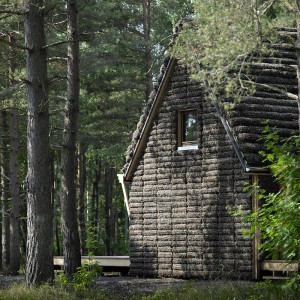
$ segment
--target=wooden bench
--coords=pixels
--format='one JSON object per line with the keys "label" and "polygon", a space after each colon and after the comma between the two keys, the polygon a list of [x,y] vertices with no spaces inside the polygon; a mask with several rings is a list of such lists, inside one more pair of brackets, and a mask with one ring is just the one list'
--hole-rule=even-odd
{"label": "wooden bench", "polygon": [[[125,275],[128,273],[130,265],[130,260],[129,256],[96,256],[90,257],[86,256],[82,256],[81,258],[81,262],[84,263],[84,262],[95,263],[99,264],[102,268],[102,272],[104,273],[117,272],[123,275]],[[57,267],[62,268],[64,265],[64,257],[62,256],[54,256],[54,266]]]}
{"label": "wooden bench", "polygon": [[286,261],[282,260],[265,260],[260,263],[261,278],[264,279],[285,279],[295,272],[298,272],[299,268],[299,264],[295,262],[290,263]]}

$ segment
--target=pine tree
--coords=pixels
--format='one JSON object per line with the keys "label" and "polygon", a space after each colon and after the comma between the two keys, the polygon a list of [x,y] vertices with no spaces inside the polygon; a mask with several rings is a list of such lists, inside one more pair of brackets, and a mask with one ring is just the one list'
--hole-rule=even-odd
{"label": "pine tree", "polygon": [[67,98],[65,108],[62,155],[61,162],[61,202],[62,224],[64,251],[64,269],[67,275],[71,275],[76,272],[77,268],[81,265],[80,243],[77,218],[76,203],[76,142],[78,126],[79,100],[79,92],[80,88],[79,81],[79,49],[78,16],[78,7],[77,0],[67,0],[67,21],[68,31],[67,29],[68,43],[67,82]]}
{"label": "pine tree", "polygon": [[[243,74],[245,63],[250,54],[254,54],[258,56],[265,51],[265,41],[267,40],[271,43],[275,41],[276,37],[275,31],[278,26],[292,26],[295,21],[295,5],[288,5],[290,1],[257,0],[253,1],[239,0],[234,2],[225,0],[217,2],[213,1],[197,1],[193,2],[194,12],[192,23],[188,22],[183,25],[183,30],[178,34],[173,51],[173,55],[178,58],[183,60],[190,68],[192,74],[192,78],[197,79],[203,87],[209,88],[211,100],[218,102],[222,99],[221,94],[226,98],[231,98],[238,102],[243,94],[253,92],[253,83],[242,78],[239,74]],[[235,71],[236,76],[227,76],[231,71]]]}
{"label": "pine tree", "polygon": [[26,280],[29,285],[45,282],[51,282],[53,278],[53,209],[51,201],[50,181],[49,134],[48,88],[47,67],[47,59],[46,42],[44,28],[44,3],[40,0],[26,0],[24,3],[24,13],[25,45],[27,49],[26,64],[27,75],[28,101],[27,150],[27,155],[28,171],[26,179],[27,191],[27,257],[26,270]]}

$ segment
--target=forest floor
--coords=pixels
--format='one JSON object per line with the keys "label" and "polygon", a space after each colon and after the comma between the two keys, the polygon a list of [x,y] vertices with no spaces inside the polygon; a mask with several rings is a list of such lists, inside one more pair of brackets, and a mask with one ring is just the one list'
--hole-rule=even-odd
{"label": "forest floor", "polygon": [[0,289],[3,289],[8,287],[12,284],[16,283],[20,283],[25,282],[25,277],[24,275],[12,276],[0,275]]}
{"label": "forest floor", "polygon": [[97,278],[95,283],[96,287],[104,290],[106,294],[113,296],[119,296],[128,297],[141,294],[144,295],[152,293],[158,290],[167,289],[171,289],[182,288],[187,285],[187,281],[185,280],[169,278],[140,278],[125,276],[116,276],[112,277],[104,276]]}
{"label": "forest floor", "polygon": [[[125,298],[138,295],[145,295],[150,294],[156,291],[166,289],[181,289],[190,286],[191,284],[195,287],[204,287],[209,289],[213,289],[218,286],[223,286],[229,283],[226,281],[219,280],[217,281],[209,280],[188,280],[172,278],[139,278],[126,276],[114,277],[108,277],[104,276],[97,278],[95,284],[97,288],[104,290],[107,295],[114,296],[121,296]],[[253,282],[247,281],[231,281],[231,284],[240,287],[245,286],[253,285]]]}
{"label": "forest floor", "polygon": [[[253,284],[253,282],[247,281],[225,281],[219,280],[215,281],[211,280],[188,280],[172,278],[141,278],[126,276],[102,276],[95,279],[95,288],[103,291],[107,295],[108,299],[129,299],[132,297],[142,295],[148,295],[160,290],[172,289],[170,290],[182,289],[190,286],[202,288],[209,290],[215,290],[216,288],[228,285],[239,288],[248,287]],[[25,278],[24,275],[14,276],[6,276],[0,275],[0,289],[5,289],[12,284],[25,282]]]}

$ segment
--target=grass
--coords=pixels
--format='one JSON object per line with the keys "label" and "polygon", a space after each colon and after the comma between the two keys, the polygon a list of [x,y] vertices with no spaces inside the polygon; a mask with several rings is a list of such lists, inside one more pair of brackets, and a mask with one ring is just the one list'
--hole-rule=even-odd
{"label": "grass", "polygon": [[95,300],[113,300],[117,299],[140,300],[187,300],[191,299],[196,300],[257,300],[293,300],[299,299],[299,285],[276,284],[278,283],[265,282],[253,284],[240,284],[234,282],[220,283],[215,284],[210,282],[206,285],[191,281],[184,288],[178,289],[167,289],[161,290],[149,295],[136,295],[132,297],[126,298],[122,295],[118,296],[106,295],[103,290],[91,287],[89,288],[81,287],[76,289],[60,285],[44,285],[34,288],[30,288],[23,283],[11,285],[9,288],[0,290],[0,300],[49,300],[53,299],[66,300],[80,299]]}
{"label": "grass", "polygon": [[275,284],[269,282],[259,283],[252,285],[238,285],[233,282],[218,286],[211,285],[208,287],[192,285],[180,290],[165,290],[159,291],[151,295],[142,297],[141,300],[186,300],[190,299],[197,300],[268,300],[299,300],[299,292],[286,289],[281,285]]}
{"label": "grass", "polygon": [[91,289],[85,288],[72,289],[65,287],[56,285],[52,286],[47,284],[37,287],[31,288],[22,282],[21,284],[14,284],[6,289],[0,290],[0,299],[3,300],[50,300],[54,299],[65,300],[75,300],[79,299],[96,300],[104,300],[108,299],[102,290],[98,289],[90,288]]}

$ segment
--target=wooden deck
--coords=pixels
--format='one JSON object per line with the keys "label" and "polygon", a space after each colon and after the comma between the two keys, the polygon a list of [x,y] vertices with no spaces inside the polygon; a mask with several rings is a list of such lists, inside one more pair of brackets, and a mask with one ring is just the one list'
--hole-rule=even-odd
{"label": "wooden deck", "polygon": [[[129,270],[130,264],[130,260],[129,256],[96,256],[90,257],[86,256],[82,256],[81,261],[82,263],[87,262],[94,263],[98,263],[102,268],[103,273],[112,272],[118,272],[122,274],[127,274]],[[62,268],[64,264],[64,257],[62,256],[54,256],[54,266]]]}
{"label": "wooden deck", "polygon": [[299,264],[295,262],[289,263],[283,260],[265,260],[260,263],[260,267],[261,277],[263,279],[285,279],[295,272],[298,272],[299,268]]}

